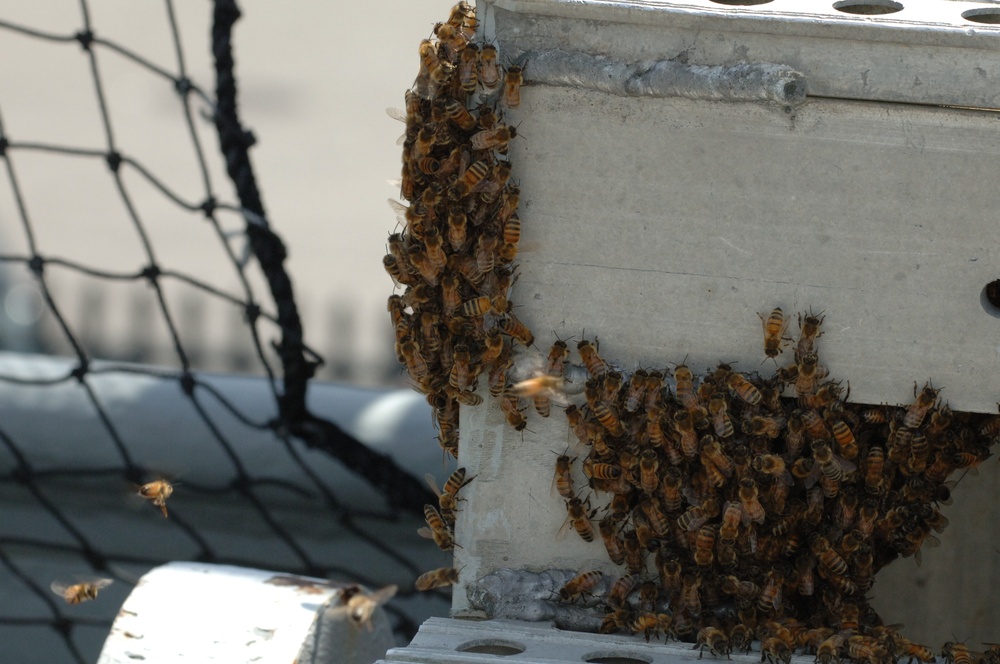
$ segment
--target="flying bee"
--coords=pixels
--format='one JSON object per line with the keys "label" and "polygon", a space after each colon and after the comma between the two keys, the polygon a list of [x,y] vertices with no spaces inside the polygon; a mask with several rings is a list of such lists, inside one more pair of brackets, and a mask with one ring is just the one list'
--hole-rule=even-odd
{"label": "flying bee", "polygon": [[918,395],[917,390],[916,383],[914,383],[914,393],[916,400],[908,407],[903,420],[902,427],[910,429],[915,429],[919,427],[926,415],[936,404],[939,390],[934,389],[930,383],[926,384]]}
{"label": "flying bee", "polygon": [[107,578],[89,578],[73,584],[68,584],[57,581],[52,582],[50,585],[52,591],[63,598],[67,604],[74,605],[95,599],[98,595],[99,591],[111,584],[114,580]]}
{"label": "flying bee", "polygon": [[425,591],[437,588],[449,586],[457,583],[459,576],[459,570],[452,567],[444,567],[421,574],[416,580],[414,584],[415,589],[419,591]]}
{"label": "flying bee", "polygon": [[498,151],[502,154],[506,154],[509,142],[517,136],[516,128],[508,125],[501,125],[495,128],[478,132],[471,136],[470,141],[472,148],[476,150],[487,150],[492,149]]}
{"label": "flying bee", "polygon": [[590,520],[595,515],[597,510],[593,510],[588,514],[587,509],[590,503],[585,503],[580,499],[575,497],[566,501],[567,513],[567,518],[557,534],[557,539],[562,539],[565,535],[567,529],[571,526],[584,541],[589,542],[593,541],[594,537],[594,529]]}
{"label": "flying bee", "polygon": [[781,308],[774,308],[766,319],[762,315],[757,313],[761,320],[764,336],[764,345],[765,355],[769,358],[775,358],[778,354],[782,352],[782,342],[788,338],[784,336],[790,321],[784,317],[783,313]]}
{"label": "flying bee", "polygon": [[377,607],[389,601],[396,593],[399,588],[395,585],[390,585],[370,593],[365,593],[358,585],[350,585],[343,589],[342,600],[346,602],[349,621],[355,626],[359,628],[363,626],[369,631],[373,631],[372,618]]}
{"label": "flying bee", "polygon": [[164,479],[161,479],[138,486],[137,494],[144,499],[149,501],[154,505],[160,508],[164,518],[168,518],[168,511],[166,506],[166,502],[171,496],[174,490],[174,485]]}
{"label": "flying bee", "polygon": [[418,529],[418,535],[433,540],[438,547],[443,551],[450,551],[455,547],[454,538],[451,529],[447,524],[439,512],[430,504],[424,506],[425,519],[427,527]]}
{"label": "flying bee", "polygon": [[604,518],[599,523],[598,529],[610,558],[616,565],[621,565],[624,561],[625,555],[622,544],[615,531],[614,522],[608,518]]}
{"label": "flying bee", "polygon": [[733,424],[727,412],[727,403],[725,395],[720,392],[715,392],[709,400],[708,410],[711,415],[715,433],[721,438],[727,438],[732,436],[734,432]]}
{"label": "flying bee", "polygon": [[603,576],[601,571],[595,570],[591,570],[577,575],[565,583],[558,592],[560,599],[564,602],[574,602],[579,599],[586,593],[593,589],[601,581]]}

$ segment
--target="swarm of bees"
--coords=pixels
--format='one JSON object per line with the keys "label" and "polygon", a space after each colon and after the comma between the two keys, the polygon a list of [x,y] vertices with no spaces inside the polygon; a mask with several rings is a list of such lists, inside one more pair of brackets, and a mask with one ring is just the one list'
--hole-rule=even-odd
{"label": "swarm of bees", "polygon": [[[401,194],[411,205],[396,204],[404,230],[390,236],[384,267],[404,293],[388,298],[398,358],[434,409],[441,447],[457,458],[459,405],[479,406],[478,379],[485,372],[490,392],[513,430],[525,430],[530,402],[539,416],[549,417],[554,403],[562,405],[579,450],[557,456],[552,484],[568,515],[559,537],[573,531],[586,542],[601,540],[610,560],[624,570],[613,583],[599,570],[583,570],[555,592],[554,602],[602,607],[601,630],[685,639],[719,657],[759,641],[762,660],[787,662],[797,649],[814,655],[823,664],[844,658],[878,664],[903,657],[932,662],[935,653],[883,625],[867,598],[877,571],[896,558],[914,556],[949,524],[938,507],[949,502],[954,471],[970,471],[987,458],[1000,430],[1000,419],[953,412],[930,382],[917,388],[909,405],[870,407],[847,403],[850,388],[832,379],[817,355],[823,315],[799,314],[793,351],[785,356],[792,321],[779,307],[760,317],[764,354],[778,368],[771,378],[737,371],[724,362],[698,376],[687,365],[627,372],[602,359],[597,343],[585,339],[576,344],[580,365],[570,362],[570,344],[558,339],[531,378],[514,380],[515,347],[533,347],[534,335],[514,314],[509,296],[521,230],[507,149],[517,130],[503,123],[503,110],[519,106],[523,69],[499,64],[495,46],[477,42],[475,10],[462,1],[419,47],[420,70],[406,101]],[[438,493],[441,505],[424,508],[428,527],[420,531],[447,551],[455,547],[453,525],[458,490],[466,483],[463,468]],[[417,588],[430,589],[456,583],[459,571],[444,567],[420,576]],[[941,656],[957,664],[972,662],[963,644],[946,644]],[[570,402],[566,378],[571,370],[584,398]],[[576,462],[589,486],[574,484]]]}

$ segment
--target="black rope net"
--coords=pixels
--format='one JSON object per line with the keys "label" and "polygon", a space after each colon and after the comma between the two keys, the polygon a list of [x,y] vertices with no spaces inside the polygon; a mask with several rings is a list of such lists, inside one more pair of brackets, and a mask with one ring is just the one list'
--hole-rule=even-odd
{"label": "black rope net", "polygon": [[[399,598],[389,605],[399,639],[411,637],[422,615],[445,611],[445,598],[413,595],[412,578],[441,561],[432,544],[424,547],[412,534],[425,504],[434,500],[425,487],[385,455],[371,449],[307,407],[307,389],[321,359],[306,345],[280,238],[267,217],[248,154],[255,138],[239,122],[231,29],[241,14],[233,0],[215,0],[211,20],[211,48],[216,78],[213,92],[189,78],[175,7],[170,0],[162,2],[173,62],[157,62],[122,42],[104,36],[88,0],[79,0],[77,17],[60,16],[51,25],[75,25],[70,29],[0,20],[4,40],[29,40],[74,65],[59,78],[76,86],[84,74],[92,97],[61,109],[38,109],[52,115],[54,141],[23,134],[4,109],[20,93],[6,85],[0,96],[1,215],[0,276],[33,283],[41,295],[55,356],[25,372],[21,364],[0,362],[0,393],[15,389],[43,402],[64,400],[83,413],[85,426],[73,434],[73,454],[53,456],[36,444],[47,423],[26,421],[0,402],[0,585],[28,599],[0,604],[0,635],[31,640],[40,661],[93,661],[129,586],[147,569],[172,559],[235,564],[316,576],[351,579],[374,587],[400,583]],[[71,279],[128,288],[170,340],[173,355],[160,366],[94,359],[101,356],[72,314],[82,305],[60,287]],[[259,373],[257,401],[232,396],[225,388],[226,381],[199,371],[189,349],[193,334],[182,329],[179,296],[197,297],[243,320],[237,335],[247,338]],[[72,159],[82,179],[110,187],[118,206],[115,234],[138,246],[138,261],[125,269],[92,263],[87,234],[89,196],[75,202],[76,216],[33,215],[33,205],[43,197],[68,195],[75,187],[46,179],[46,162]],[[136,102],[109,93],[108,68],[154,79],[168,102],[158,103],[146,131],[161,131],[169,112],[187,138],[174,145],[192,158],[193,171],[179,174],[138,153],[114,121],[118,108]],[[216,477],[161,466],[171,450],[143,447],[157,414],[108,406],[123,380],[139,381],[157,393],[179,394],[182,407],[160,426],[201,433],[193,444],[227,472]],[[223,287],[161,257],[162,238],[189,235],[202,241],[213,235],[235,288]],[[99,600],[72,607],[51,590],[53,563],[67,575],[83,574],[116,579]],[[179,471],[167,520],[149,505],[128,509],[125,494],[172,471]],[[323,472],[332,466],[344,468],[383,498],[362,508]],[[75,140],[60,124],[71,124],[76,104],[96,104],[100,138]],[[213,180],[213,129],[237,197],[229,202]],[[266,454],[248,455],[246,439],[266,439]],[[295,468],[293,474],[272,473],[275,464]],[[239,509],[239,522],[220,528]]]}

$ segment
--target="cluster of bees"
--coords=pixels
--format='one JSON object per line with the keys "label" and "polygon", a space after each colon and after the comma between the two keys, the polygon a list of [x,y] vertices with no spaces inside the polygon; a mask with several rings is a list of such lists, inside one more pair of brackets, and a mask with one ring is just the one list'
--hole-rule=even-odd
{"label": "cluster of bees", "polygon": [[[557,601],[602,606],[601,630],[686,639],[718,656],[745,649],[758,639],[763,660],[788,662],[796,650],[813,653],[824,664],[843,658],[877,664],[904,657],[933,662],[935,653],[885,626],[866,598],[878,570],[898,557],[915,556],[949,524],[938,507],[949,502],[953,471],[976,468],[1000,433],[1000,420],[953,412],[930,382],[914,392],[914,401],[906,406],[867,407],[847,403],[849,389],[829,377],[816,352],[823,316],[800,314],[792,361],[767,378],[738,372],[725,363],[698,377],[687,365],[623,373],[603,359],[595,342],[577,343],[580,366],[570,363],[570,346],[559,339],[527,380],[514,380],[514,346],[533,347],[533,333],[514,315],[509,297],[520,234],[516,189],[505,150],[517,131],[503,122],[503,109],[518,107],[522,68],[499,65],[495,46],[477,43],[475,9],[462,1],[419,47],[420,70],[406,99],[401,196],[411,204],[396,204],[404,230],[391,236],[383,266],[404,292],[388,298],[399,361],[434,409],[441,447],[457,458],[459,405],[479,406],[478,379],[485,372],[490,393],[515,431],[526,428],[529,400],[540,417],[549,417],[553,401],[561,405],[580,445],[556,458],[553,484],[568,512],[560,537],[572,531],[586,541],[603,541],[609,559],[624,572],[611,584],[599,570],[582,571],[559,590]],[[439,506],[426,505],[424,534],[448,552],[454,547],[454,513],[459,489],[469,482],[460,468],[438,493]],[[776,361],[784,353],[790,321],[778,307],[761,318],[765,356]],[[940,654],[954,664],[1000,658],[999,652],[972,653],[962,644],[948,643]],[[421,591],[457,582],[458,570],[444,568],[421,575],[416,584]],[[577,463],[589,487],[574,484]],[[573,404],[567,393],[582,391],[583,397]]]}
{"label": "cluster of bees", "polygon": [[[725,363],[697,378],[683,363],[668,371],[638,369],[627,378],[604,361],[590,341],[579,342],[579,356],[588,373],[584,405],[570,404],[564,411],[580,445],[581,467],[592,495],[608,497],[595,509],[573,483],[573,458],[568,451],[556,459],[553,484],[567,507],[566,525],[586,541],[603,540],[609,559],[625,569],[603,597],[587,597],[604,577],[600,570],[582,571],[559,591],[560,601],[600,603],[606,612],[601,629],[691,639],[718,655],[745,648],[756,638],[761,644],[762,659],[788,661],[795,649],[815,653],[823,663],[843,657],[875,664],[903,656],[932,662],[934,653],[884,626],[866,598],[878,570],[898,557],[914,556],[949,524],[938,506],[950,502],[952,472],[975,467],[987,458],[1000,430],[1000,419],[954,413],[928,382],[907,407],[867,407],[846,403],[847,391],[819,362],[817,344],[823,319],[810,313],[800,318],[792,362],[768,378],[738,373]],[[789,320],[776,308],[762,320],[765,356],[776,359],[782,351]],[[562,375],[568,348],[558,340],[549,352],[549,375]],[[960,645],[948,644],[944,656]]]}

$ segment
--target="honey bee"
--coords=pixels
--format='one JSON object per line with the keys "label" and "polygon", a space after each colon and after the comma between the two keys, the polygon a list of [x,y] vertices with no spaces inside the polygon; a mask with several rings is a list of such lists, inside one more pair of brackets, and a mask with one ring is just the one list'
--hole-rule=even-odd
{"label": "honey bee", "polygon": [[723,511],[719,534],[722,541],[729,542],[735,541],[738,533],[738,529],[741,523],[743,514],[742,504],[736,501],[730,501],[725,504]]}
{"label": "honey bee", "polygon": [[673,426],[680,438],[680,448],[685,457],[689,458],[694,458],[698,452],[698,439],[690,412],[681,409],[674,414],[673,422]]}
{"label": "honey bee", "polygon": [[516,431],[523,431],[527,425],[527,421],[520,409],[519,404],[519,398],[515,395],[506,395],[502,394],[498,398],[498,402],[506,420],[508,425],[512,427]]}
{"label": "honey bee", "polygon": [[623,545],[625,556],[625,564],[630,573],[641,573],[645,568],[644,550],[634,530],[629,530],[624,532]]}
{"label": "honey bee", "polygon": [[727,412],[727,402],[724,394],[720,392],[715,392],[710,399],[708,410],[712,417],[713,426],[716,433],[720,438],[727,438],[732,436],[734,432],[733,424]]}
{"label": "honey bee", "polygon": [[166,502],[171,496],[175,486],[163,479],[159,479],[139,486],[137,492],[140,497],[149,501],[154,505],[160,508],[164,518],[168,518],[168,511],[166,506]]}
{"label": "honey bee", "polygon": [[114,580],[107,578],[92,578],[72,584],[68,584],[57,581],[52,582],[50,586],[53,592],[60,596],[65,600],[67,604],[74,605],[95,599],[98,595],[99,591],[111,584]]}
{"label": "honey bee", "polygon": [[840,662],[840,656],[845,638],[842,634],[834,634],[829,637],[817,646],[817,649],[815,660],[817,664],[836,664]]}
{"label": "honey bee", "polygon": [[[848,637],[846,651],[849,658],[856,660],[865,660],[870,664],[878,664],[886,659],[886,654],[884,649],[879,646],[876,640],[867,636],[855,635]],[[961,664],[972,664],[971,660]]]}
{"label": "honey bee", "polygon": [[464,392],[473,388],[474,382],[474,377],[471,362],[471,355],[469,347],[464,344],[459,344],[454,347],[454,361],[449,376],[449,385],[459,392]]}
{"label": "honey bee", "polygon": [[622,436],[625,432],[622,422],[613,408],[604,403],[602,400],[593,405],[593,413],[595,417],[606,430],[614,437]]}
{"label": "honey bee", "polygon": [[[439,490],[436,484],[434,477],[429,473],[425,475],[425,479],[432,490],[438,496],[439,502],[439,506],[442,515],[445,520],[449,520],[448,515],[453,515],[457,508],[458,499],[457,495],[460,490],[474,479],[474,477],[466,479],[466,468],[457,468],[449,477],[445,483],[443,489]],[[450,516],[452,521],[454,516]]]}
{"label": "honey bee", "polygon": [[802,402],[815,393],[819,381],[826,377],[827,373],[826,369],[818,364],[818,357],[813,353],[805,354],[797,366],[797,373],[794,381],[794,385],[797,395]]}
{"label": "honey bee", "polygon": [[815,560],[812,556],[805,554],[800,554],[795,561],[796,583],[796,588],[799,594],[803,596],[812,596],[815,591],[815,580],[813,572],[815,565]]}
{"label": "honey bee", "polygon": [[460,56],[458,68],[458,75],[461,87],[469,95],[475,93],[478,83],[479,47],[474,44],[468,44],[463,50]]}
{"label": "honey bee", "polygon": [[621,542],[615,532],[614,522],[608,518],[604,518],[599,523],[599,532],[603,540],[610,559],[617,565],[621,565],[624,561],[625,555]]}
{"label": "honey bee", "polygon": [[688,531],[692,531],[699,528],[712,518],[719,514],[720,508],[717,499],[710,497],[700,504],[690,508],[681,515],[677,520],[678,525],[684,530]]}
{"label": "honey bee", "polygon": [[660,507],[658,501],[651,499],[647,499],[638,505],[647,518],[657,534],[663,536],[668,533],[670,526],[670,520]]}
{"label": "honey bee", "polygon": [[662,479],[661,489],[664,505],[668,513],[676,513],[681,509],[683,502],[683,496],[680,489],[681,488],[682,478],[679,472],[676,468],[671,467],[666,470]]}
{"label": "honey bee", "polygon": [[634,513],[633,517],[634,531],[640,546],[648,551],[657,551],[660,547],[660,542],[657,534],[650,525],[647,519],[640,513]]}
{"label": "honey bee", "polygon": [[499,319],[498,325],[500,326],[501,330],[513,339],[525,346],[531,346],[534,341],[534,337],[529,328],[512,313],[508,312],[503,318]]}
{"label": "honey bee", "polygon": [[899,636],[896,641],[901,641],[899,652],[900,656],[909,658],[908,663],[911,664],[915,660],[926,663],[937,661],[934,654],[928,647],[910,641]]}
{"label": "honey bee", "polygon": [[[632,633],[643,633],[647,643],[650,640],[651,636],[657,633],[660,629],[661,621],[659,615],[649,612],[637,614],[634,619],[630,622],[629,627]],[[672,617],[664,615],[672,621]]]}
{"label": "honey bee", "polygon": [[643,369],[638,369],[630,378],[623,405],[626,411],[630,413],[635,413],[643,402],[644,397],[648,384],[648,373]]}
{"label": "honey bee", "polygon": [[773,439],[778,437],[786,422],[784,418],[776,416],[754,416],[743,422],[743,429],[744,433],[754,436],[763,436]]}
{"label": "honey bee", "polygon": [[478,160],[465,169],[458,178],[453,186],[452,193],[453,197],[457,199],[463,198],[470,194],[484,179],[489,173],[489,162],[485,160]]}
{"label": "honey bee", "polygon": [[451,567],[444,567],[421,574],[416,580],[414,584],[415,589],[419,591],[425,591],[437,588],[449,586],[457,583],[459,576],[459,570]]}
{"label": "honey bee", "polygon": [[646,449],[641,453],[639,462],[640,478],[640,487],[645,493],[650,494],[654,493],[659,485],[659,479],[658,470],[660,465],[658,456],[654,450],[650,449]]}
{"label": "honey bee", "polygon": [[591,570],[577,575],[565,583],[560,589],[558,593],[560,598],[563,602],[575,602],[601,582],[603,576],[601,571],[595,570]]}
{"label": "honey bee", "polygon": [[433,540],[438,547],[443,551],[451,551],[454,547],[454,538],[451,530],[439,512],[430,504],[424,506],[425,519],[428,527],[418,529],[418,535]]}
{"label": "honey bee", "polygon": [[520,104],[520,89],[524,80],[522,66],[512,66],[508,67],[504,76],[504,82],[502,99],[504,104],[509,108],[518,108]]}
{"label": "honey bee", "polygon": [[472,135],[470,139],[471,146],[476,150],[485,150],[494,149],[502,154],[506,153],[510,141],[517,136],[516,128],[508,125],[500,125],[492,129],[480,131]]}
{"label": "honey bee", "polygon": [[814,352],[814,345],[817,338],[823,334],[820,327],[825,317],[821,315],[815,315],[811,312],[803,319],[800,313],[798,319],[800,330],[800,334],[795,353],[795,360],[797,364],[801,357],[809,353]]}
{"label": "honey bee", "polygon": [[809,538],[810,547],[812,551],[817,557],[819,561],[827,570],[833,574],[842,576],[847,573],[848,567],[846,562],[830,545],[828,540],[817,532],[813,532]]}
{"label": "honey bee", "polygon": [[690,615],[700,615],[702,611],[702,605],[699,591],[702,581],[701,575],[685,574],[682,579],[682,586],[681,597],[683,605],[687,610]]}
{"label": "honey bee", "polygon": [[834,419],[830,426],[835,440],[839,446],[841,456],[849,461],[853,461],[857,456],[859,451],[858,446],[853,433],[846,423],[840,419]]}
{"label": "honey bee", "polygon": [[823,475],[833,482],[839,482],[843,477],[846,472],[851,472],[856,469],[853,464],[833,454],[828,444],[822,440],[815,440],[812,444],[813,456],[817,466],[821,471]]}
{"label": "honey bee", "polygon": [[724,632],[716,627],[706,626],[698,631],[696,639],[696,643],[693,649],[700,649],[699,656],[700,660],[706,647],[713,656],[725,655],[730,660],[730,656],[731,648],[729,640]]}
{"label": "honey bee", "polygon": [[757,313],[761,320],[764,336],[764,350],[766,356],[773,359],[782,351],[782,342],[788,338],[784,336],[789,323],[789,319],[785,319],[781,308],[774,308],[766,319],[762,315]]}
{"label": "honey bee", "polygon": [[793,483],[792,476],[786,468],[785,462],[780,456],[769,454],[763,454],[755,457],[751,464],[754,469],[759,472],[774,477],[776,483],[790,485]]}
{"label": "honey bee", "polygon": [[878,494],[882,492],[884,481],[884,452],[881,447],[873,446],[869,448],[865,469],[865,483],[867,491],[874,494]]}
{"label": "honey bee", "polygon": [[605,600],[608,606],[616,608],[621,608],[625,606],[626,599],[635,587],[639,578],[639,574],[626,574],[615,581],[612,585]]}
{"label": "honey bee", "polygon": [[596,379],[603,378],[607,372],[607,365],[600,356],[595,346],[587,340],[582,340],[577,344],[578,352],[584,365],[591,377]]}
{"label": "honey bee", "polygon": [[737,577],[732,575],[728,575],[723,578],[721,588],[722,592],[735,597],[743,601],[750,601],[757,597],[761,590],[756,584],[750,581],[741,580]]}
{"label": "honey bee", "polygon": [[751,651],[751,645],[753,640],[753,636],[751,632],[751,628],[741,622],[732,626],[729,632],[728,638],[733,651],[748,653]]}
{"label": "honey bee", "polygon": [[915,402],[908,407],[904,416],[902,427],[909,429],[916,429],[919,427],[929,410],[934,407],[937,401],[939,390],[934,389],[930,383],[926,384],[918,395],[917,390],[916,383],[914,383],[914,394],[916,398]]}
{"label": "honey bee", "polygon": [[742,520],[745,525],[750,522],[763,523],[766,517],[766,513],[758,498],[758,489],[753,479],[748,477],[741,479],[738,494],[743,510]]}
{"label": "honey bee", "polygon": [[384,587],[369,594],[363,592],[359,586],[352,585],[344,588],[342,597],[346,604],[348,611],[348,618],[351,623],[359,628],[363,626],[369,631],[373,631],[372,618],[378,606],[387,602],[395,595],[398,589],[397,585],[391,585]]}
{"label": "honey bee", "polygon": [[695,564],[701,567],[707,567],[711,566],[714,560],[713,550],[715,545],[716,531],[713,526],[705,525],[698,529],[695,539],[693,556]]}
{"label": "honey bee", "polygon": [[929,452],[929,447],[927,438],[922,432],[918,431],[913,435],[911,440],[908,463],[908,469],[913,473],[923,473],[926,468],[926,464]]}
{"label": "honey bee", "polygon": [[482,47],[479,60],[479,81],[484,88],[491,91],[496,89],[500,85],[501,79],[501,72],[498,64],[497,51],[496,47],[490,44],[487,44]]}
{"label": "honey bee", "polygon": [[756,405],[760,403],[762,399],[762,392],[756,387],[740,373],[732,372],[727,376],[726,383],[730,390],[745,402],[751,405]]}
{"label": "honey bee", "polygon": [[477,119],[466,109],[464,105],[456,100],[452,99],[445,102],[445,115],[447,119],[459,127],[467,131],[472,130],[477,125]]}
{"label": "honey bee", "polygon": [[571,473],[571,466],[572,460],[569,456],[564,454],[557,457],[555,468],[553,483],[553,490],[558,492],[559,495],[568,500],[575,496]]}
{"label": "honey bee", "polygon": [[587,508],[590,504],[585,505],[584,501],[575,497],[566,501],[568,516],[562,527],[557,535],[557,539],[561,539],[564,535],[570,525],[585,542],[592,542],[594,539],[594,529],[590,520],[596,514],[596,510],[592,510],[588,515]]}
{"label": "honey bee", "polygon": [[757,599],[756,607],[760,610],[766,612],[777,612],[781,610],[782,604],[782,589],[784,581],[784,575],[777,569],[771,569],[766,576],[766,582]]}

